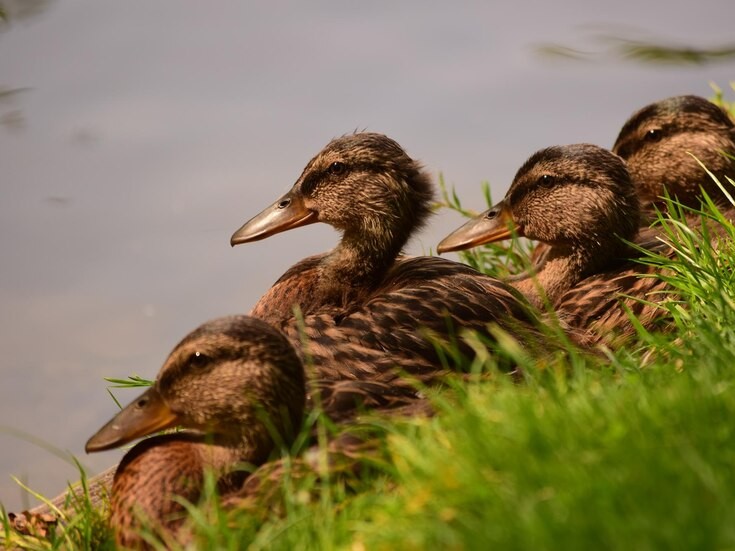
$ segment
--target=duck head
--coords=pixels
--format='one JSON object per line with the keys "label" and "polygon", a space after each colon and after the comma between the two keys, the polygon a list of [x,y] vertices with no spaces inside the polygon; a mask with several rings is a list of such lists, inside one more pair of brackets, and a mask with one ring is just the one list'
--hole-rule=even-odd
{"label": "duck head", "polygon": [[724,154],[735,155],[735,125],[727,113],[721,108],[701,97],[688,95],[670,98],[650,104],[632,115],[622,128],[612,150],[625,159],[644,207],[661,206],[664,189],[674,198],[692,207],[699,207],[702,187],[715,202],[724,199],[721,190],[691,155],[697,158],[725,184],[724,174],[735,179],[735,163]]}
{"label": "duck head", "polygon": [[408,156],[398,143],[382,134],[362,132],[334,139],[308,163],[291,190],[236,231],[231,238],[232,245],[256,241],[287,230],[316,222],[325,222],[349,236],[378,238],[382,241],[399,240],[401,248],[412,231],[422,226],[430,213],[430,205],[433,195],[431,183],[419,164]]}
{"label": "duck head", "polygon": [[619,157],[602,148],[588,144],[575,145],[550,147],[533,154],[518,171],[504,199],[442,240],[436,249],[441,253],[466,249],[483,244],[510,238],[513,234],[560,247],[575,247],[606,240],[609,233],[629,238],[634,235],[637,227],[638,202],[625,165]]}
{"label": "duck head", "polygon": [[273,445],[269,425],[285,437],[298,431],[303,413],[305,398],[304,374],[301,362],[290,343],[282,334],[263,322],[246,316],[231,316],[207,322],[186,336],[172,351],[160,371],[154,385],[121,411],[88,441],[85,448],[89,453],[121,446],[135,439],[169,428],[180,426],[211,435],[212,440],[220,444],[235,447],[245,446],[256,456],[268,455]]}
{"label": "duck head", "polygon": [[441,253],[466,249],[482,244],[504,240],[514,234],[548,244],[551,248],[545,266],[539,268],[538,278],[550,298],[583,277],[602,268],[612,260],[623,255],[628,248],[621,239],[631,240],[637,234],[639,214],[639,202],[624,162],[616,155],[600,147],[588,144],[548,147],[532,155],[518,171],[504,199],[442,240],[436,249]]}

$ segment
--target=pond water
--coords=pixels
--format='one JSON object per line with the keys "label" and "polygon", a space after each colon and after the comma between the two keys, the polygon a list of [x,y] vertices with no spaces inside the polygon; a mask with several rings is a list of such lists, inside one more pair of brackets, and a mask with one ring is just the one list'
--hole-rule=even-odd
{"label": "pond water", "polygon": [[[731,38],[735,4],[727,0],[680,8],[662,0],[645,3],[629,0],[603,5],[577,0],[538,5],[527,0],[500,4],[470,2],[431,6],[419,1],[351,5],[325,2],[256,5],[245,2],[217,2],[215,8],[193,1],[38,0],[39,12],[6,24],[0,32],[0,89],[26,88],[0,97],[0,351],[0,502],[13,511],[31,502],[11,479],[12,474],[45,494],[54,495],[78,475],[74,467],[55,452],[75,454],[92,473],[114,463],[121,451],[85,456],[82,445],[116,410],[102,377],[138,374],[153,378],[169,350],[187,332],[209,317],[246,311],[286,268],[306,255],[332,247],[337,236],[328,228],[312,226],[231,250],[230,233],[291,185],[309,158],[334,136],[362,128],[390,134],[435,174],[442,172],[468,206],[483,207],[479,183],[490,179],[495,195],[503,195],[516,169],[534,150],[548,145],[586,141],[609,146],[629,113],[651,101],[682,93],[711,95],[710,80],[724,87],[735,77],[733,62],[699,66],[649,66],[604,54],[609,45],[594,38],[605,33],[705,47],[725,45]],[[460,222],[455,214],[441,212],[412,245],[411,252],[426,250]],[[551,43],[600,52],[584,62],[540,56],[537,46]],[[123,403],[135,397],[131,391],[116,393]]]}

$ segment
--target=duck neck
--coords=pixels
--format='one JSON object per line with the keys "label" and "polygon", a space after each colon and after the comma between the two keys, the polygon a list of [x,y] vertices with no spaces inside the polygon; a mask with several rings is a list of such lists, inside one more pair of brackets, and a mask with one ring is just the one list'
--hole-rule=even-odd
{"label": "duck neck", "polygon": [[527,297],[532,304],[538,308],[543,309],[556,305],[559,300],[567,291],[578,283],[584,278],[607,268],[617,261],[626,257],[627,248],[621,240],[619,243],[602,245],[597,243],[593,246],[585,248],[579,246],[559,245],[551,247],[538,263],[530,269],[511,280],[512,284]]}
{"label": "duck neck", "polygon": [[321,303],[337,306],[343,306],[354,301],[364,294],[372,291],[379,286],[408,239],[376,224],[366,224],[361,231],[346,231],[337,247],[326,257],[321,269],[319,284],[319,298]]}

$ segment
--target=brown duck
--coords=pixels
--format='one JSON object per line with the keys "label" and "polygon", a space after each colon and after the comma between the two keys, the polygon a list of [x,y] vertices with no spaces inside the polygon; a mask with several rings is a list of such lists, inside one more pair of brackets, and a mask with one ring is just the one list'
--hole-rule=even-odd
{"label": "brown duck", "polygon": [[110,522],[118,544],[128,547],[139,547],[145,545],[140,535],[141,528],[147,527],[162,538],[174,538],[185,519],[185,511],[178,498],[194,503],[200,498],[205,472],[210,471],[217,477],[219,492],[225,496],[241,488],[246,473],[236,467],[242,463],[260,465],[266,460],[276,446],[274,437],[286,446],[300,429],[305,401],[305,378],[302,364],[290,342],[279,332],[260,320],[244,316],[234,316],[214,320],[204,324],[184,338],[173,350],[163,365],[153,386],[120,412],[87,442],[86,451],[93,452],[118,447],[138,438],[177,426],[185,427],[186,431],[156,436],[140,442],[127,453],[117,468],[111,489]]}
{"label": "brown duck", "polygon": [[[431,180],[394,140],[380,134],[358,133],[334,139],[309,162],[290,191],[239,229],[232,237],[232,245],[250,242],[317,221],[330,224],[343,234],[333,251],[305,259],[289,269],[257,303],[250,313],[280,328],[301,348],[302,335],[293,310],[296,306],[303,316],[304,347],[323,380],[332,382],[321,396],[329,412],[354,411],[356,402],[369,407],[383,407],[414,399],[417,390],[411,377],[428,383],[442,371],[442,356],[428,334],[441,341],[456,341],[464,353],[472,354],[457,336],[464,328],[486,332],[488,323],[494,323],[524,338],[534,332],[535,320],[511,288],[464,265],[435,257],[403,258],[400,254],[410,236],[427,222],[433,197]],[[409,380],[398,373],[409,374]]]}
{"label": "brown duck", "polygon": [[512,284],[539,308],[555,305],[567,290],[584,278],[615,265],[631,253],[623,240],[634,238],[638,230],[639,202],[624,162],[619,157],[600,147],[588,143],[546,148],[532,155],[518,171],[504,199],[442,240],[436,249],[440,252],[456,251],[509,238],[512,233],[547,244],[548,251],[534,268],[512,280]]}
{"label": "brown duck", "polygon": [[[429,179],[393,140],[378,134],[363,133],[336,139],[309,163],[291,192],[233,235],[233,243],[251,241],[319,219],[334,225],[343,231],[343,239],[333,252],[306,259],[290,269],[254,307],[252,314],[284,330],[315,374],[309,388],[309,399],[318,394],[324,411],[335,420],[351,419],[360,408],[413,409],[419,395],[415,381],[431,382],[443,373],[442,358],[428,334],[446,338],[465,327],[485,332],[487,323],[496,323],[522,337],[534,332],[536,322],[512,288],[464,265],[438,258],[396,258],[411,233],[422,226],[428,217],[433,196]],[[293,305],[299,306],[304,315],[305,345],[293,312]],[[109,477],[102,474],[97,483],[105,486]],[[151,457],[162,448],[154,447],[145,457]]]}

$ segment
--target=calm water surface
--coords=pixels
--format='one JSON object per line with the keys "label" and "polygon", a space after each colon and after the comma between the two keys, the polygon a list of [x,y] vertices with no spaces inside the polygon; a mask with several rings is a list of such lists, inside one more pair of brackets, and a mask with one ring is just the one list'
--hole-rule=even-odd
{"label": "calm water surface", "polygon": [[[77,471],[48,448],[74,454],[94,473],[119,459],[118,451],[86,457],[83,442],[117,410],[102,378],[136,373],[152,378],[172,346],[200,321],[223,314],[245,312],[286,268],[303,256],[332,247],[336,237],[330,229],[313,226],[232,250],[228,244],[230,233],[292,184],[308,159],[332,137],[360,128],[389,133],[435,174],[442,172],[468,205],[482,206],[479,182],[490,179],[495,194],[503,194],[517,167],[536,149],[552,144],[586,141],[609,146],[629,113],[651,101],[680,93],[710,94],[709,80],[724,86],[735,77],[733,63],[699,67],[645,67],[601,56],[588,63],[542,58],[534,50],[539,43],[563,43],[588,51],[602,48],[584,29],[591,24],[685,45],[716,46],[730,42],[735,3],[719,0],[678,8],[663,0],[644,3],[633,0],[598,5],[578,0],[547,5],[522,0],[494,8],[475,1],[430,7],[423,2],[382,2],[353,6],[324,2],[258,6],[243,2],[219,2],[214,10],[192,0],[161,1],[49,0],[40,13],[12,24],[0,33],[0,87],[29,89],[0,99],[0,351],[0,502],[13,511],[26,503],[11,474],[45,494],[57,494]],[[460,220],[444,212],[412,243],[412,253],[429,249]],[[135,397],[132,391],[116,394],[123,403]]]}

